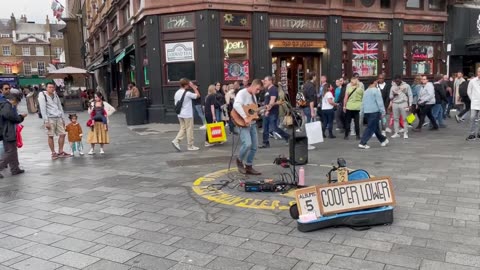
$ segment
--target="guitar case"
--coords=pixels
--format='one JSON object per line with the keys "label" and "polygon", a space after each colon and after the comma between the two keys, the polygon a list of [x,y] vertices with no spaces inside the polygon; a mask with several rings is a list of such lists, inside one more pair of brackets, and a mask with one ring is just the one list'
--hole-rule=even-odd
{"label": "guitar case", "polygon": [[[393,206],[385,206],[355,211],[336,214],[329,216],[323,216],[315,220],[308,222],[301,222],[299,219],[299,215],[297,205],[293,204],[290,208],[290,215],[297,220],[297,229],[302,232],[308,232],[331,227],[350,227],[356,229],[361,229],[366,228],[367,230],[370,226],[381,225],[387,225],[393,223]],[[370,178],[369,174],[364,170],[357,170],[349,173],[349,181],[362,180]]]}

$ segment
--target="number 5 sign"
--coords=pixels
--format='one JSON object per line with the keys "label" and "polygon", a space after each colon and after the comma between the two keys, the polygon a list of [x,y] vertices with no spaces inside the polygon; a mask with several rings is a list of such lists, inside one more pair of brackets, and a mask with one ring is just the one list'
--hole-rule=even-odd
{"label": "number 5 sign", "polygon": [[315,214],[317,218],[321,216],[321,215],[318,198],[317,194],[316,187],[309,187],[307,188],[299,189],[295,191],[296,200],[298,209],[300,215],[303,215],[311,213],[315,213]]}

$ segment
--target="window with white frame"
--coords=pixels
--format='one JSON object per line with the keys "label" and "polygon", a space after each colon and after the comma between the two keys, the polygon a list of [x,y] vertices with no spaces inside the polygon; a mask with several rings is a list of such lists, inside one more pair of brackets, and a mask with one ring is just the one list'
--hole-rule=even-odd
{"label": "window with white frame", "polygon": [[4,68],[4,74],[12,74],[12,67],[9,65],[5,65]]}
{"label": "window with white frame", "polygon": [[55,46],[54,51],[55,58],[59,58],[63,51],[64,50],[60,47],[56,47]]}
{"label": "window with white frame", "polygon": [[5,56],[11,56],[11,51],[10,46],[2,46],[2,55]]}
{"label": "window with white frame", "polygon": [[36,56],[44,56],[44,47],[36,47]]}
{"label": "window with white frame", "polygon": [[10,36],[10,34],[0,34],[0,38],[9,38]]}
{"label": "window with white frame", "polygon": [[22,55],[25,56],[30,56],[31,54],[31,52],[30,47],[22,47]]}
{"label": "window with white frame", "polygon": [[23,63],[23,71],[24,75],[31,75],[32,73],[32,69],[31,62],[26,61],[24,62]]}
{"label": "window with white frame", "polygon": [[45,74],[45,62],[39,62],[37,63],[38,75],[40,76],[44,76]]}

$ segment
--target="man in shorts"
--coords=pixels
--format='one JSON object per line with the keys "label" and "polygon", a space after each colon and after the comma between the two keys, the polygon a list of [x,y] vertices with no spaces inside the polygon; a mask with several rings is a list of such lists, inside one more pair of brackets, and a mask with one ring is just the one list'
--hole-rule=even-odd
{"label": "man in shorts", "polygon": [[[51,152],[52,160],[57,160],[55,159],[62,158],[71,157],[71,154],[66,153],[63,149],[66,135],[65,128],[64,113],[60,98],[58,96],[56,93],[55,86],[53,83],[46,83],[46,91],[39,93],[38,97],[38,101],[41,113],[43,117],[45,127],[47,131],[48,137],[48,144],[50,148]],[[54,136],[58,136],[58,154],[55,150],[54,140]]]}

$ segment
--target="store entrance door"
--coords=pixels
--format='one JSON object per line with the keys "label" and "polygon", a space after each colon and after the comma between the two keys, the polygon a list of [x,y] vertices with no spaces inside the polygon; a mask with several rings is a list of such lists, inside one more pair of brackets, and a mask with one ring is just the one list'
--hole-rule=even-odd
{"label": "store entrance door", "polygon": [[321,73],[321,53],[272,53],[272,76],[276,82],[280,85],[288,96],[292,105],[295,106],[295,99],[298,92],[303,90],[303,85],[306,79],[306,74],[310,72],[315,72],[318,78]]}

